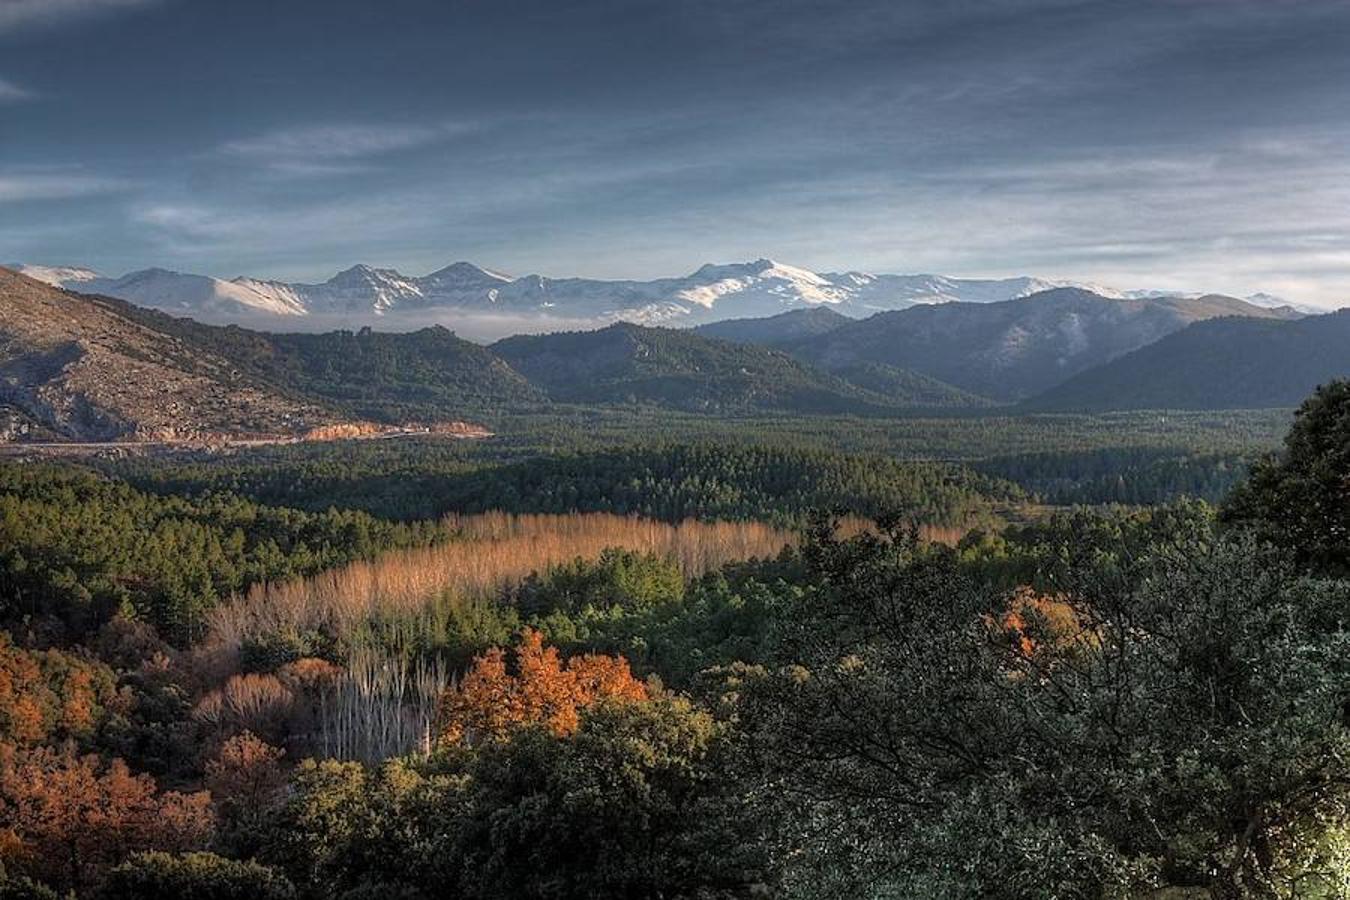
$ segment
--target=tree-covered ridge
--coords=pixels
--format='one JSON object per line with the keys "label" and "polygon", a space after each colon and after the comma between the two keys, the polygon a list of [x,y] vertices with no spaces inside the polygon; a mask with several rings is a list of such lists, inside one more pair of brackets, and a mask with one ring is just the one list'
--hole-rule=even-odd
{"label": "tree-covered ridge", "polygon": [[801,338],[823,334],[849,323],[853,320],[827,306],[816,306],[803,309],[792,310],[768,317],[756,318],[726,319],[698,326],[691,330],[706,336],[734,342],[759,344],[769,346],[778,346]]}
{"label": "tree-covered ridge", "polygon": [[1024,404],[1030,410],[1086,411],[1110,409],[1226,409],[1294,406],[1320,384],[1350,375],[1350,312],[1340,312],[1288,321],[1230,317],[1202,321],[1058,385]]}
{"label": "tree-covered ridge", "polygon": [[702,412],[741,412],[759,409],[781,409],[805,413],[838,412],[873,413],[923,405],[919,395],[882,394],[862,388],[814,368],[775,348],[717,340],[687,331],[642,327],[622,322],[599,331],[511,337],[493,344],[491,349],[557,401],[576,403],[644,403]]}
{"label": "tree-covered ridge", "polygon": [[551,512],[578,510],[610,511],[669,520],[688,518],[802,520],[811,510],[830,509],[863,516],[897,514],[931,525],[960,525],[990,516],[995,503],[1018,501],[1022,493],[1012,484],[981,476],[966,468],[941,464],[895,462],[882,458],[759,446],[678,445],[669,447],[623,449],[587,454],[548,456],[462,476],[451,505],[467,511],[528,508]]}
{"label": "tree-covered ridge", "polygon": [[1188,496],[1218,503],[1244,478],[1256,453],[1200,453],[1177,448],[1121,447],[1083,452],[1042,452],[997,457],[973,463],[975,470],[1015,482],[1043,502],[1056,505],[1120,503],[1125,504],[1160,504]]}
{"label": "tree-covered ridge", "polygon": [[515,407],[528,408],[547,401],[545,395],[488,350],[438,325],[407,333],[376,332],[368,329],[319,333],[267,333],[234,326],[212,326],[123,303],[125,315],[182,340],[187,346],[228,358],[250,376],[297,395],[318,398],[350,415],[387,422],[445,419]]}
{"label": "tree-covered ridge", "polygon": [[786,349],[802,359],[833,372],[867,361],[918,372],[982,396],[1000,400],[1016,400],[1039,394],[1073,376],[1149,344],[1196,321],[1223,316],[1241,316],[1268,319],[1286,319],[1293,311],[1263,309],[1231,297],[1111,299],[1077,288],[1058,288],[1022,298],[992,303],[923,304],[902,310],[885,312],[788,345]]}

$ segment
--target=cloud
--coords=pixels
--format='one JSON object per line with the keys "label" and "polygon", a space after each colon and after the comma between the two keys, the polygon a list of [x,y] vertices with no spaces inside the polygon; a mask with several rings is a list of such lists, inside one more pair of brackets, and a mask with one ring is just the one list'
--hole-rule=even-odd
{"label": "cloud", "polygon": [[130,184],[125,180],[97,175],[79,170],[63,169],[31,169],[23,170],[0,171],[0,204],[37,201],[71,199],[120,192],[129,189]]}
{"label": "cloud", "polygon": [[0,0],[0,34],[28,27],[38,27],[59,25],[74,19],[150,5],[159,0]]}
{"label": "cloud", "polygon": [[222,155],[269,165],[299,167],[324,162],[365,159],[431,144],[467,130],[464,126],[405,124],[334,124],[275,130],[256,136],[227,142],[219,148]]}
{"label": "cloud", "polygon": [[0,78],[0,105],[33,99],[36,95],[32,92],[10,81]]}

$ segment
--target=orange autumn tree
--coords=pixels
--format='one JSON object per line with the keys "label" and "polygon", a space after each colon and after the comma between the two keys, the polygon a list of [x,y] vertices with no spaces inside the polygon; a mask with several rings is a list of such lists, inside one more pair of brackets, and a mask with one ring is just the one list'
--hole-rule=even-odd
{"label": "orange autumn tree", "polygon": [[27,650],[15,645],[7,632],[0,632],[0,742],[28,746],[50,741],[85,738],[92,734],[109,707],[118,703],[114,673],[104,665],[56,650]]}
{"label": "orange autumn tree", "polygon": [[1083,624],[1077,611],[1069,600],[1063,597],[1041,594],[1025,585],[1014,590],[999,621],[999,629],[1021,657],[1029,659],[1046,650],[1061,653],[1092,644],[1092,634]]}
{"label": "orange autumn tree", "polygon": [[505,650],[495,647],[477,658],[467,674],[441,697],[438,734],[443,742],[471,744],[506,738],[514,727],[540,723],[557,736],[569,735],[579,727],[581,709],[604,699],[644,700],[647,696],[646,686],[632,675],[626,658],[587,653],[564,661],[556,647],[545,647],[541,632],[526,628],[514,653],[514,673],[508,670]]}
{"label": "orange autumn tree", "polygon": [[86,889],[96,884],[107,870],[133,853],[155,849],[179,851],[203,847],[211,835],[213,822],[207,793],[158,792],[154,779],[147,775],[133,775],[120,759],[105,763],[95,755],[80,756],[71,751],[47,748],[25,751],[0,747],[0,864],[62,888]]}

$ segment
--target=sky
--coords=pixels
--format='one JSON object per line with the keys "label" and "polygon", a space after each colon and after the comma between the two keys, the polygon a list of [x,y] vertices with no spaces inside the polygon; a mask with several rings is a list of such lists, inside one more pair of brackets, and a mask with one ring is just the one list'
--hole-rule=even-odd
{"label": "sky", "polygon": [[359,261],[420,275],[461,258],[515,274],[639,278],[686,274],[702,264],[769,257],[815,270],[1070,278],[1120,287],[1270,293],[1307,304],[1350,304],[1350,0],[626,0],[0,0],[0,261],[89,265],[109,275],[154,265],[215,275],[320,280]]}

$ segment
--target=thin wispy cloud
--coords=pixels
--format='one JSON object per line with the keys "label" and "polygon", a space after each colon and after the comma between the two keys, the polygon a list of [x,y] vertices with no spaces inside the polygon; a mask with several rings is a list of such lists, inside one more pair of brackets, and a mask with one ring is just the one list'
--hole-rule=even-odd
{"label": "thin wispy cloud", "polygon": [[151,5],[160,0],[0,0],[0,34],[28,27],[39,27],[59,25],[74,20]]}
{"label": "thin wispy cloud", "polygon": [[5,79],[0,78],[0,104],[15,103],[33,99],[36,95],[31,91]]}
{"label": "thin wispy cloud", "polygon": [[131,186],[126,180],[79,171],[60,169],[52,170],[29,169],[23,170],[0,171],[0,204],[39,201],[62,200],[116,193],[128,190]]}
{"label": "thin wispy cloud", "polygon": [[366,159],[430,144],[464,132],[464,126],[391,124],[336,124],[283,129],[228,142],[221,146],[220,151],[225,156],[269,164],[294,166],[322,161],[337,161]]}

